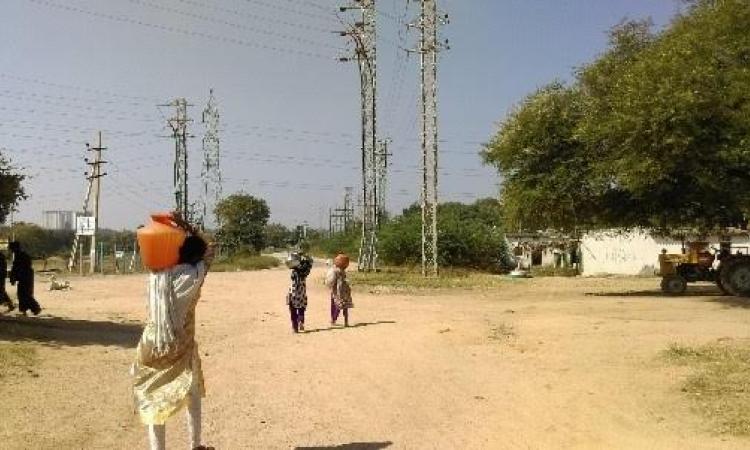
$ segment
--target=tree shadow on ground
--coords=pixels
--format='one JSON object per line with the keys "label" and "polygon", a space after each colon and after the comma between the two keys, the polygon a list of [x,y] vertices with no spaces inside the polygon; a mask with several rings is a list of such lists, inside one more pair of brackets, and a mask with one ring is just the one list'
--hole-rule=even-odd
{"label": "tree shadow on ground", "polygon": [[80,320],[57,317],[46,317],[0,316],[0,340],[9,341],[34,341],[55,346],[85,346],[89,345],[116,346],[124,348],[134,348],[139,340],[142,330],[142,325],[136,322],[132,323],[119,323],[113,322]]}
{"label": "tree shadow on ground", "polygon": [[750,298],[744,297],[737,297],[729,295],[725,295],[727,296],[717,297],[706,300],[707,302],[724,304],[727,307],[732,307],[739,308],[750,309]]}
{"label": "tree shadow on ground", "polygon": [[357,442],[332,446],[323,446],[295,447],[295,450],[380,450],[391,446],[393,443],[389,441],[384,442]]}
{"label": "tree shadow on ground", "polygon": [[706,303],[720,303],[730,307],[750,309],[750,298],[733,296],[724,294],[719,288],[714,285],[706,285],[704,286],[689,286],[685,293],[678,295],[672,295],[664,293],[660,289],[646,290],[611,292],[597,292],[585,293],[586,296],[603,297],[619,297],[623,298],[638,297],[653,297],[666,299],[695,298],[703,298]]}
{"label": "tree shadow on ground", "polygon": [[717,286],[713,285],[700,286],[690,285],[683,294],[677,295],[666,294],[658,288],[643,290],[638,290],[594,292],[588,292],[583,295],[587,296],[604,297],[658,297],[669,298],[692,297],[704,297],[708,296],[719,297],[724,295]]}
{"label": "tree shadow on ground", "polygon": [[356,323],[348,327],[340,326],[334,326],[323,328],[311,329],[304,331],[305,334],[312,333],[317,333],[322,332],[344,330],[353,328],[357,328],[385,324],[394,324],[397,322],[387,320],[385,321],[368,322]]}

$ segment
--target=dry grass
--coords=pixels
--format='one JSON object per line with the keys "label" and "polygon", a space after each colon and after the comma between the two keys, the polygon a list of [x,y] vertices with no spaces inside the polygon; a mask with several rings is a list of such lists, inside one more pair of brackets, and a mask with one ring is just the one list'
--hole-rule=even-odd
{"label": "dry grass", "polygon": [[697,410],[711,420],[714,431],[721,434],[742,435],[750,435],[750,343],[736,344],[725,344],[718,343],[697,347],[690,347],[673,344],[663,354],[664,358],[676,364],[689,366],[692,370],[681,388],[693,401]]}
{"label": "dry grass", "polygon": [[280,265],[280,261],[276,257],[263,255],[238,255],[234,257],[215,261],[211,266],[211,271],[218,272],[250,271],[274,268]]}
{"label": "dry grass", "polygon": [[32,346],[28,344],[18,344],[0,343],[0,379],[12,376],[16,376],[28,371],[36,362],[36,349]]}
{"label": "dry grass", "polygon": [[514,280],[504,276],[464,270],[446,269],[441,271],[440,277],[423,277],[420,272],[415,270],[396,268],[388,268],[378,272],[370,273],[360,273],[352,270],[348,275],[349,279],[353,286],[358,286],[391,291],[404,291],[409,292],[448,289],[490,289],[500,287],[508,283],[517,282],[523,282],[523,280]]}

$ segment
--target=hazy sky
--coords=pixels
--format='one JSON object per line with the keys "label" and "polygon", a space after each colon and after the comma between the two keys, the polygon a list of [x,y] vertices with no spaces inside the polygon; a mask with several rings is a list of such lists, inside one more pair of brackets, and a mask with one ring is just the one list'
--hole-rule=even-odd
{"label": "hazy sky", "polygon": [[[97,129],[104,132],[108,176],[103,181],[101,225],[114,228],[130,227],[143,222],[148,212],[168,209],[173,205],[172,180],[173,142],[167,138],[166,119],[173,111],[155,106],[181,96],[192,102],[190,154],[191,200],[198,200],[202,128],[200,118],[211,87],[219,101],[222,124],[221,145],[225,195],[241,190],[267,199],[274,220],[290,225],[306,220],[316,226],[327,224],[327,210],[341,202],[344,186],[360,186],[359,91],[356,65],[335,61],[348,50],[344,39],[331,32],[343,28],[334,13],[341,2],[329,0],[2,0],[0,19],[0,149],[33,178],[26,184],[31,198],[22,204],[16,219],[40,222],[42,209],[79,210],[85,193],[85,142],[93,142]],[[442,33],[451,42],[451,50],[441,55],[439,98],[441,150],[441,200],[467,201],[497,194],[499,180],[494,170],[482,166],[478,152],[510,107],[536,88],[555,79],[569,79],[574,68],[592,59],[606,47],[606,31],[624,18],[650,18],[661,27],[679,10],[677,0],[444,0],[439,3],[452,20]],[[389,208],[394,213],[418,199],[420,154],[417,130],[418,59],[400,49],[413,46],[417,34],[405,32],[404,24],[417,15],[417,3],[404,0],[379,0],[379,135],[394,139]]]}

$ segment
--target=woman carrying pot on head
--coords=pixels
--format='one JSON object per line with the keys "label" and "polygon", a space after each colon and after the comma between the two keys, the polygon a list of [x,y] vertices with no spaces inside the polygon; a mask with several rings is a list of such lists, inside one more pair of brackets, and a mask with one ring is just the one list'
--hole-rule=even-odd
{"label": "woman carrying pot on head", "polygon": [[207,450],[211,448],[201,444],[201,400],[205,394],[202,369],[195,336],[195,309],[201,295],[201,290],[214,252],[195,229],[176,215],[170,217],[176,229],[182,228],[186,235],[178,251],[177,264],[167,268],[151,269],[148,282],[148,319],[137,348],[136,361],[133,366],[135,406],[142,422],[146,424],[151,450],[166,449],[166,421],[186,406],[191,449]]}

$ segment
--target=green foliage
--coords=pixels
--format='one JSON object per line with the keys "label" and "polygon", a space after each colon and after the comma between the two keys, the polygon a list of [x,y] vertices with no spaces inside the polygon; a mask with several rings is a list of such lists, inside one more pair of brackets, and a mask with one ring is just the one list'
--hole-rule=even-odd
{"label": "green foliage", "polygon": [[276,258],[272,256],[250,254],[246,252],[239,252],[230,257],[217,260],[211,266],[211,271],[218,272],[248,271],[270,269],[280,265],[280,261]]}
{"label": "green foliage", "polygon": [[10,161],[0,153],[0,224],[4,223],[10,213],[17,205],[19,201],[26,198],[22,184],[25,178],[25,176],[17,172],[11,165]]}
{"label": "green foliage", "polygon": [[34,224],[19,222],[12,227],[4,227],[0,229],[0,234],[9,237],[15,234],[15,240],[20,242],[24,250],[33,258],[44,258],[57,255],[60,256],[66,255],[70,250],[74,237],[72,231],[66,231],[48,230]]}
{"label": "green foliage", "polygon": [[266,201],[243,193],[239,193],[230,196],[220,201],[215,208],[216,217],[221,226],[217,234],[217,239],[223,251],[231,255],[243,250],[258,253],[266,244],[265,228],[270,216],[270,211]]}
{"label": "green foliage", "polygon": [[285,248],[292,244],[295,239],[294,238],[295,233],[283,225],[281,224],[273,223],[271,224],[267,224],[264,229],[265,246],[276,248]]}
{"label": "green foliage", "polygon": [[318,232],[312,233],[308,229],[308,244],[310,247],[310,252],[327,258],[332,258],[339,253],[344,253],[356,260],[359,253],[359,249],[361,238],[361,228],[358,226],[352,226],[346,233],[337,233],[331,236],[323,232]]}
{"label": "green foliage", "polygon": [[[500,205],[495,199],[485,199],[470,205],[455,203],[447,203],[439,205],[438,216],[439,250],[439,264],[443,267],[458,267],[494,271],[499,270],[508,263],[508,255],[506,243],[500,225],[502,218]],[[421,263],[421,213],[419,207],[411,207],[384,225],[379,236],[379,254],[384,264],[402,266],[415,266]]]}
{"label": "green foliage", "polygon": [[651,33],[649,22],[625,22],[611,31],[610,47],[604,55],[579,70],[572,86],[551,85],[533,94],[509,116],[485,150],[485,161],[498,167],[505,181],[503,196],[508,226],[529,229],[557,228],[571,231],[576,228],[643,227],[666,230],[675,227],[691,227],[705,230],[743,224],[750,202],[750,32],[750,3],[740,0],[694,1],[689,13],[676,19],[669,28],[658,34]]}
{"label": "green foliage", "polygon": [[511,230],[547,228],[574,229],[586,215],[582,209],[591,204],[591,190],[586,181],[589,177],[590,168],[583,144],[576,136],[576,128],[582,117],[582,97],[578,89],[566,87],[559,83],[554,83],[539,90],[527,98],[522,105],[513,112],[499,132],[488,145],[484,153],[485,161],[499,167],[504,180],[503,199],[505,222]]}

